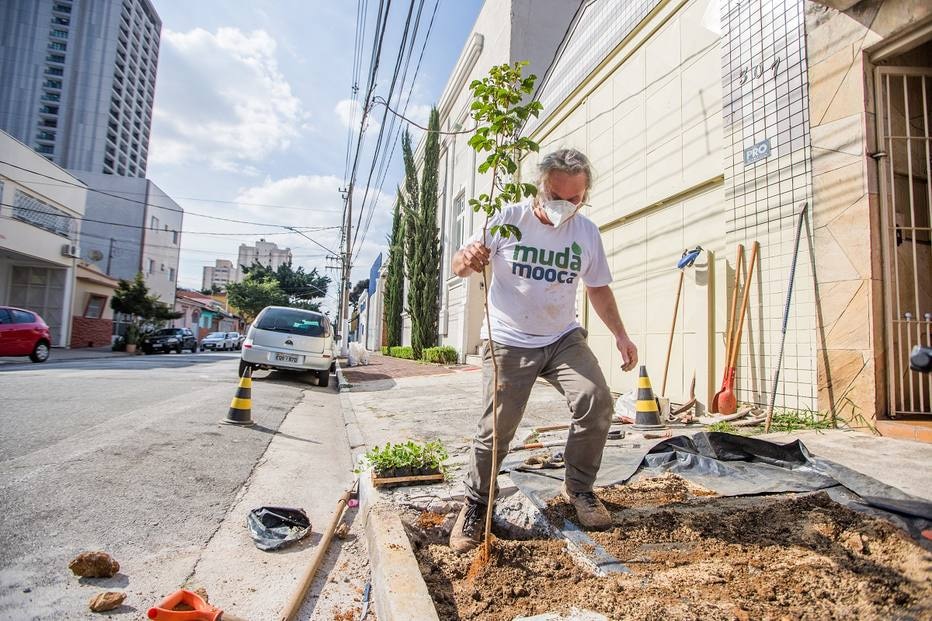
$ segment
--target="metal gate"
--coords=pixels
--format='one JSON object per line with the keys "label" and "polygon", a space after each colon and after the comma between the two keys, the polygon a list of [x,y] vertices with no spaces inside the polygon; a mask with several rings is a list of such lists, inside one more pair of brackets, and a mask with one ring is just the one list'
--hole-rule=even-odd
{"label": "metal gate", "polygon": [[932,69],[913,67],[880,67],[875,70],[875,88],[877,108],[878,160],[881,185],[881,231],[883,256],[888,415],[893,418],[904,415],[932,414],[932,374],[920,374],[909,369],[909,352],[915,344],[931,345],[932,339],[932,182],[930,176],[932,125]]}

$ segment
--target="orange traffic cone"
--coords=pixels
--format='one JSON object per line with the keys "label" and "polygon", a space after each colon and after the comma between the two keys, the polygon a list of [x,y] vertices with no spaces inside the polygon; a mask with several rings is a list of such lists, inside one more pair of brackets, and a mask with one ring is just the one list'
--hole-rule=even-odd
{"label": "orange traffic cone", "polygon": [[240,379],[237,391],[231,402],[227,417],[223,422],[228,424],[247,425],[252,425],[255,423],[251,418],[251,393],[252,381],[251,377],[252,371],[251,367],[247,366],[243,375]]}
{"label": "orange traffic cone", "polygon": [[635,422],[632,428],[640,430],[654,430],[666,428],[666,425],[661,424],[658,404],[652,389],[651,383],[647,373],[646,366],[642,365],[639,370],[638,387]]}

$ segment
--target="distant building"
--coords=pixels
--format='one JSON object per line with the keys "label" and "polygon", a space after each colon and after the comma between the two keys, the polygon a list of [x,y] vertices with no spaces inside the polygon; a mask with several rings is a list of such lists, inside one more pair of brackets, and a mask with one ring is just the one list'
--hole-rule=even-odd
{"label": "distant building", "polygon": [[138,272],[142,272],[149,290],[169,306],[173,305],[177,282],[183,215],[183,209],[150,180],[73,171],[92,191],[88,193],[86,216],[81,232],[81,258],[94,265],[109,276],[120,279],[133,279]]}
{"label": "distant building", "polygon": [[214,286],[225,288],[227,284],[239,282],[240,278],[240,270],[235,267],[232,261],[223,259],[217,259],[214,266],[204,266],[203,271],[202,286],[202,290],[209,290]]}
{"label": "distant building", "polygon": [[237,264],[240,269],[250,267],[256,262],[275,270],[282,264],[290,264],[292,261],[292,253],[290,248],[279,249],[277,244],[260,239],[254,246],[249,246],[245,244],[240,244]]}
{"label": "distant building", "polygon": [[179,289],[175,297],[174,310],[183,315],[172,322],[173,327],[190,328],[200,341],[210,332],[223,331],[243,331],[244,326],[241,319],[224,309],[222,303],[206,295],[193,291]]}
{"label": "distant building", "polygon": [[70,342],[70,348],[109,346],[112,341],[114,313],[109,305],[119,281],[104,274],[94,266],[81,262],[76,266],[74,296],[74,309]]}
{"label": "distant building", "polygon": [[161,30],[161,21],[150,0],[3,0],[0,9],[0,127],[62,168],[131,177],[145,177]]}
{"label": "distant building", "polygon": [[81,220],[84,216],[87,190],[80,180],[36,153],[26,145],[0,131],[0,224],[0,304],[24,308],[38,313],[49,326],[54,347],[69,346],[74,300],[74,288]]}

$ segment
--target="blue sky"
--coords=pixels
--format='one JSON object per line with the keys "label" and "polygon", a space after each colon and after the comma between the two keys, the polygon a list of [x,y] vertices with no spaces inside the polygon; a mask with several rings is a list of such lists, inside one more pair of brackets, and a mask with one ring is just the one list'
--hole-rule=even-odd
{"label": "blue sky", "polygon": [[[261,223],[301,227],[336,227],[340,224],[347,146],[357,5],[355,0],[197,0],[153,0],[163,23],[147,176],[187,210]],[[221,223],[186,214],[184,229],[245,234],[226,238],[183,234],[179,286],[200,288],[202,268],[218,258],[235,259],[239,243],[254,243],[260,236],[292,249],[295,264],[324,271],[326,251],[295,233],[281,234],[284,229],[256,224]],[[441,0],[408,108],[408,116],[422,123],[441,92],[482,4],[482,0]],[[391,202],[402,171],[399,144],[380,193],[369,189],[376,198],[371,224],[354,266],[353,282],[368,276],[369,266],[384,246],[391,219]],[[397,0],[391,6],[375,94],[386,96],[409,3]],[[361,201],[382,109],[378,108],[368,128],[357,179],[357,204]],[[363,53],[362,80],[368,69],[378,1],[368,0],[368,14]],[[422,20],[408,76],[407,92],[435,0],[424,0]],[[339,244],[339,229],[308,232],[321,245],[336,250]],[[324,307],[335,308],[336,283],[332,284]]]}

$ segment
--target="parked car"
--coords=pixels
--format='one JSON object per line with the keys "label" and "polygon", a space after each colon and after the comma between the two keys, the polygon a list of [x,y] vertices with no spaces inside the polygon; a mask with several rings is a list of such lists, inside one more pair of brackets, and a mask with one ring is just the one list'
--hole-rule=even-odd
{"label": "parked car", "polygon": [[232,335],[235,333],[221,332],[209,333],[201,342],[201,346],[202,350],[232,350],[236,349],[237,341]]}
{"label": "parked car", "polygon": [[243,346],[239,368],[240,377],[249,368],[273,369],[287,371],[310,372],[316,375],[319,386],[326,387],[329,383],[331,369],[334,363],[333,343],[340,338],[334,335],[329,319],[319,312],[287,307],[269,306],[261,311],[247,333]]}
{"label": "parked car", "polygon": [[33,362],[38,363],[46,361],[50,355],[51,339],[48,326],[39,315],[31,311],[14,307],[0,306],[0,356],[28,356]]}
{"label": "parked car", "polygon": [[240,350],[244,341],[245,341],[246,335],[241,333],[235,332],[228,333],[234,340],[236,350]]}
{"label": "parked car", "polygon": [[198,343],[196,338],[191,330],[187,328],[164,328],[144,336],[141,343],[141,349],[146,355],[158,352],[169,352],[173,351],[180,353],[186,349],[195,354],[198,350]]}

